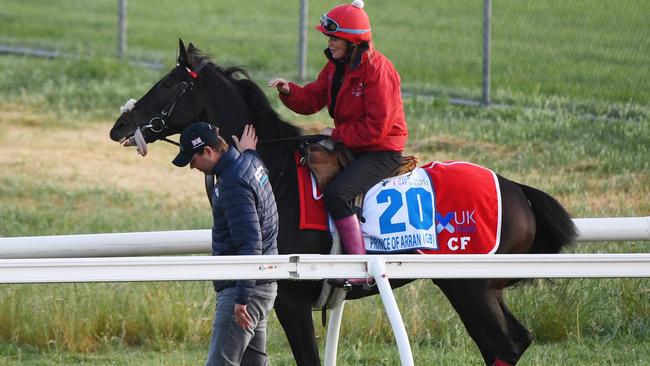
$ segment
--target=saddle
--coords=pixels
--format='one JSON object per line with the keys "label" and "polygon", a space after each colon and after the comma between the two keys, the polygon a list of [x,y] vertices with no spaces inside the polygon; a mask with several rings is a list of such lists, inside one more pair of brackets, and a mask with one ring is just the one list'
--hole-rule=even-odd
{"label": "saddle", "polygon": [[[354,156],[350,150],[341,144],[330,139],[326,139],[318,142],[309,144],[305,150],[307,164],[314,175],[320,189],[324,191],[327,186],[341,170],[347,167],[353,161]],[[386,178],[404,174],[413,170],[419,165],[419,160],[417,156],[403,156],[400,165],[391,175]]]}
{"label": "saddle", "polygon": [[[358,212],[364,202],[369,204],[363,207],[363,215],[359,215],[365,237],[366,249],[369,253],[402,253],[414,250],[428,254],[492,254],[498,249],[499,241],[501,207],[497,175],[490,170],[467,162],[432,162],[418,169],[418,157],[406,156],[393,174],[409,179],[392,180],[388,187],[378,183],[368,191],[365,198],[355,200],[354,207]],[[321,142],[314,142],[302,147],[303,156],[299,164],[308,165],[314,175],[314,179],[322,191],[343,168],[351,163],[353,156],[346,148],[328,139]],[[346,296],[336,291],[331,294],[324,290],[314,308],[332,308]],[[334,232],[331,254],[341,254],[341,249]],[[378,194],[388,192],[391,196],[398,195],[404,199],[377,200]],[[382,222],[381,217],[390,218]]]}
{"label": "saddle", "polygon": [[[302,148],[303,161],[305,162],[312,172],[322,193],[327,186],[341,170],[350,165],[354,158],[352,152],[344,146],[330,139],[326,139],[316,142],[312,142]],[[347,293],[344,289],[337,287],[333,287],[325,280],[318,301],[312,304],[313,309],[328,309],[338,307],[345,298]],[[407,173],[415,169],[418,165],[419,159],[415,156],[407,156],[402,158],[401,164],[389,177],[395,176]],[[333,245],[330,254],[341,254],[343,250],[336,234],[333,239]],[[355,198],[355,206],[362,207],[364,192]]]}

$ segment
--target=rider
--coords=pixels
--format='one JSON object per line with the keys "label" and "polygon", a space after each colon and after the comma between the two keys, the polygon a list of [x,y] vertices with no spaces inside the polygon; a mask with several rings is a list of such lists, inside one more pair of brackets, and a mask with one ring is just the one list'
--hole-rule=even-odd
{"label": "rider", "polygon": [[338,5],[322,16],[316,29],[328,37],[328,47],[324,51],[328,60],[316,80],[303,87],[283,79],[273,79],[267,84],[278,89],[281,101],[294,112],[302,114],[314,114],[327,105],[330,116],[334,119],[335,129],[327,128],[321,133],[350,148],[356,159],[329,183],[324,192],[325,205],[333,218],[344,249],[349,254],[365,254],[365,247],[359,224],[351,203],[355,196],[365,191],[392,173],[399,165],[408,135],[400,87],[400,77],[391,62],[382,54],[373,48],[369,18],[363,8],[365,2],[356,0],[352,4]]}

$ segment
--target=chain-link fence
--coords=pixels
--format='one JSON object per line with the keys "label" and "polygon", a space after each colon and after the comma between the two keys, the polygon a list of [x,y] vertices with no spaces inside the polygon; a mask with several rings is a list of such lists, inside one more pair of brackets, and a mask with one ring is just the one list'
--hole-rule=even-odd
{"label": "chain-link fence", "polygon": [[509,92],[534,94],[580,96],[626,102],[649,103],[650,96],[650,2],[642,0],[596,1],[573,1],[551,0],[538,1],[496,0],[492,3],[492,80],[495,91],[505,93]]}
{"label": "chain-link fence", "polygon": [[[0,45],[44,50],[53,53],[82,53],[94,55],[115,55],[115,45],[129,57],[164,63],[172,50],[167,48],[180,36],[191,35],[193,40],[210,51],[217,50],[219,61],[243,64],[267,73],[276,73],[313,78],[324,62],[321,52],[327,41],[313,29],[320,15],[342,1],[338,0],[304,0],[289,2],[262,1],[251,3],[236,1],[199,1],[181,4],[173,1],[163,1],[154,7],[135,0],[128,2],[128,51],[119,40],[118,6],[127,0],[105,0],[94,2],[68,0],[54,3],[45,1],[24,2],[8,0],[0,11]],[[563,0],[526,1],[514,0],[493,0],[491,4],[490,95],[493,102],[500,103],[540,96],[645,104],[650,100],[650,2],[646,0],[588,0],[568,2]],[[475,0],[416,0],[405,2],[390,0],[366,0],[366,10],[370,15],[376,47],[396,64],[408,92],[477,100],[485,98],[483,59],[484,2]],[[307,24],[307,32],[300,32],[299,24]],[[307,33],[306,46],[297,46]],[[308,59],[304,65],[296,61]]]}

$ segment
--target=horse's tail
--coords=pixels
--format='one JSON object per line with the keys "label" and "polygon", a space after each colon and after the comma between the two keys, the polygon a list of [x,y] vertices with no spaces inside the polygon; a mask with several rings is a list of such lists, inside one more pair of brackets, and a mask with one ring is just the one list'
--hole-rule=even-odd
{"label": "horse's tail", "polygon": [[573,244],[577,235],[577,229],[569,214],[557,200],[548,194],[540,190],[521,184],[519,184],[530,204],[534,213],[536,224],[536,230],[531,250],[531,253],[559,253],[563,247]]}

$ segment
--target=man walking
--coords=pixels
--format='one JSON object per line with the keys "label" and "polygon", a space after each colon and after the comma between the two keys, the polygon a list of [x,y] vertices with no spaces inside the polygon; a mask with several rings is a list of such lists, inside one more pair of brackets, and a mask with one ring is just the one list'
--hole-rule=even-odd
{"label": "man walking", "polygon": [[[197,169],[206,174],[215,174],[218,179],[211,196],[213,214],[212,245],[213,255],[277,255],[278,218],[276,205],[267,171],[255,150],[257,139],[254,129],[250,124],[245,127],[241,140],[233,136],[237,149],[228,146],[215,127],[202,121],[191,125],[182,131],[180,139],[180,152],[173,161],[174,166],[184,167],[189,164],[192,169]],[[269,365],[266,349],[266,328],[269,312],[273,306],[277,291],[277,283],[272,280],[220,280],[213,283],[217,294],[217,302],[207,365]]]}

